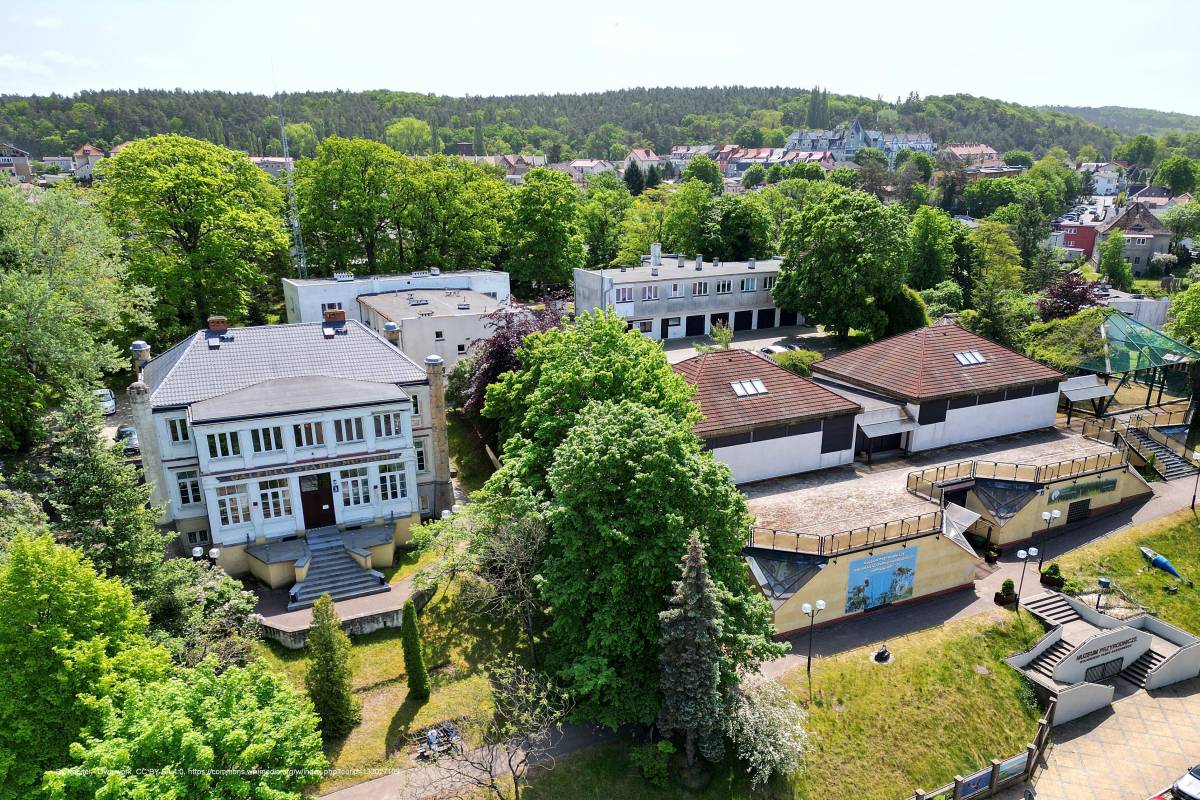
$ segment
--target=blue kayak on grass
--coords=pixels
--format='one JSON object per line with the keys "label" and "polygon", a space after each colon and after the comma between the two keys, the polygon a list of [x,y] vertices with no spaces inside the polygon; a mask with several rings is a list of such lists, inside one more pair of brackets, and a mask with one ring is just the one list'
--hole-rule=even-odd
{"label": "blue kayak on grass", "polygon": [[1156,552],[1149,548],[1142,546],[1140,549],[1145,558],[1149,561],[1152,566],[1164,571],[1181,580],[1182,576],[1178,572],[1171,562],[1164,556]]}

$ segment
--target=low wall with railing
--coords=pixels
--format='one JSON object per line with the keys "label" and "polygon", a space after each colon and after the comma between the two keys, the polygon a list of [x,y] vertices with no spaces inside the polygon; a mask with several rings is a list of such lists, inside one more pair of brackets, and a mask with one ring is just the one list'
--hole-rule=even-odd
{"label": "low wall with railing", "polygon": [[904,542],[912,538],[938,532],[942,530],[942,512],[938,510],[876,524],[823,534],[758,526],[752,526],[747,542],[748,546],[831,557],[888,543]]}
{"label": "low wall with railing", "polygon": [[906,479],[906,489],[912,494],[937,502],[942,500],[943,484],[978,478],[1008,480],[1029,483],[1047,483],[1123,466],[1126,462],[1124,453],[1118,450],[1040,465],[986,461],[966,461],[929,468],[909,473]]}
{"label": "low wall with railing", "polygon": [[1110,444],[1121,449],[1127,447],[1136,452],[1148,464],[1156,464],[1157,460],[1153,453],[1134,437],[1129,435],[1133,430],[1143,434],[1153,442],[1168,449],[1181,459],[1200,468],[1200,461],[1195,457],[1195,453],[1182,442],[1162,432],[1159,428],[1186,424],[1186,408],[1177,410],[1149,411],[1137,414],[1127,419],[1113,418],[1090,420],[1083,426],[1082,435],[1086,438]]}

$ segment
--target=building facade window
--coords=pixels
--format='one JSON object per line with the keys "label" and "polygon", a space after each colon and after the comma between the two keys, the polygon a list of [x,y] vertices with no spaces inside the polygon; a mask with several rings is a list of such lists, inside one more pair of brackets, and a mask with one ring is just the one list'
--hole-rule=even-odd
{"label": "building facade window", "polygon": [[348,418],[338,419],[334,421],[335,434],[335,440],[339,443],[357,442],[364,440],[362,420],[361,416],[353,418]]}
{"label": "building facade window", "polygon": [[390,463],[379,466],[381,496],[384,501],[400,500],[407,498],[407,485],[404,463]]}
{"label": "building facade window", "polygon": [[444,336],[444,331],[435,330],[434,341],[444,341],[445,337]]}
{"label": "building facade window", "polygon": [[293,425],[293,431],[296,448],[309,448],[324,445],[323,425],[318,422],[308,422]]}
{"label": "building facade window", "polygon": [[402,425],[402,415],[397,412],[390,412],[388,413],[378,414],[374,415],[374,425],[376,437],[384,438],[401,436],[403,432]]}
{"label": "building facade window", "polygon": [[775,284],[776,280],[776,276],[765,276],[763,279],[763,289],[768,290],[772,289]]}
{"label": "building facade window", "polygon": [[322,314],[327,311],[334,310],[342,310],[344,305],[340,302],[323,302],[321,305]]}
{"label": "building facade window", "polygon": [[671,298],[677,298],[682,297],[683,293],[682,286],[680,283],[673,283],[671,286]]}
{"label": "building facade window", "polygon": [[628,303],[633,302],[633,287],[617,287],[615,291],[615,303]]}
{"label": "building facade window", "polygon": [[351,507],[364,505],[370,503],[370,495],[368,469],[364,467],[340,471],[342,501],[343,507]]}
{"label": "building facade window", "polygon": [[426,460],[424,442],[423,440],[417,440],[414,444],[416,459],[416,465],[417,471],[422,472],[426,471]]}
{"label": "building facade window", "polygon": [[218,487],[217,492],[218,498],[217,503],[220,522],[223,527],[234,526],[250,522],[249,505],[249,498],[245,483],[227,486]]}
{"label": "building facade window", "polygon": [[180,506],[194,506],[203,502],[199,479],[199,474],[197,470],[184,470],[176,473]]}
{"label": "building facade window", "polygon": [[692,284],[692,297],[708,296],[709,292],[709,285],[707,281],[699,281]]}
{"label": "building facade window", "polygon": [[412,414],[414,418],[420,417],[420,396],[414,392],[411,396]]}
{"label": "building facade window", "polygon": [[727,279],[723,280],[718,280],[716,284],[715,294],[728,294],[732,293],[732,280]]}
{"label": "building facade window", "polygon": [[222,432],[213,434],[208,434],[207,439],[210,458],[225,458],[240,455],[240,441],[237,432]]}
{"label": "building facade window", "polygon": [[261,481],[259,484],[261,508],[264,519],[271,519],[291,516],[292,512],[288,482],[286,478]]}
{"label": "building facade window", "polygon": [[457,353],[461,355],[466,353],[467,349],[467,345],[461,343],[457,345]]}
{"label": "building facade window", "polygon": [[740,279],[740,292],[753,292],[757,290],[757,278],[750,277]]}
{"label": "building facade window", "polygon": [[284,449],[281,426],[271,426],[253,429],[251,433],[253,452],[259,453],[280,451]]}
{"label": "building facade window", "polygon": [[653,332],[653,320],[639,320],[636,324],[640,333],[647,334]]}
{"label": "building facade window", "polygon": [[655,285],[642,287],[642,301],[657,301],[659,298],[659,286]]}
{"label": "building facade window", "polygon": [[205,528],[200,530],[187,532],[188,545],[195,545],[204,544],[209,541],[208,531]]}
{"label": "building facade window", "polygon": [[186,418],[171,418],[167,423],[171,442],[176,444],[190,441],[190,430]]}

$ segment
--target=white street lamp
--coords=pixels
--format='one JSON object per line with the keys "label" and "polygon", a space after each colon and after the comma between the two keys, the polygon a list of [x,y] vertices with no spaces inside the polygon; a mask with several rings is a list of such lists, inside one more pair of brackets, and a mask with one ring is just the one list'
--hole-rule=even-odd
{"label": "white street lamp", "polygon": [[812,654],[813,630],[816,615],[827,608],[824,600],[818,599],[814,605],[807,603],[802,604],[802,613],[808,617],[810,621],[808,633],[808,656],[806,665],[809,688],[809,699],[813,697],[811,668]]}
{"label": "white street lamp", "polygon": [[[1041,517],[1046,524],[1045,534],[1048,534],[1049,529],[1053,521],[1061,517],[1061,511],[1057,509],[1051,510],[1043,511]],[[1045,547],[1043,547],[1043,553],[1038,565],[1039,573],[1041,570],[1045,555],[1044,556]]]}
{"label": "white street lamp", "polygon": [[1038,548],[1031,546],[1028,550],[1020,549],[1017,554],[1022,563],[1020,579],[1017,596],[1018,597],[1017,610],[1018,616],[1020,612],[1020,599],[1023,588],[1023,583],[1029,558],[1037,557],[1039,554]]}

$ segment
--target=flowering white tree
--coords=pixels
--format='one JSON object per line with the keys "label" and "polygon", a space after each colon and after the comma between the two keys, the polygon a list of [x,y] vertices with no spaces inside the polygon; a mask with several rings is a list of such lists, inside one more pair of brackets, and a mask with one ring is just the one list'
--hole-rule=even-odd
{"label": "flowering white tree", "polygon": [[732,743],[737,756],[745,763],[753,785],[765,783],[775,774],[785,775],[799,771],[808,745],[808,736],[805,729],[806,713],[777,681],[760,676],[744,676],[739,687],[732,692],[724,724],[726,734]]}

